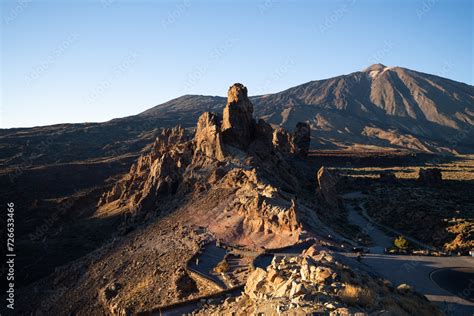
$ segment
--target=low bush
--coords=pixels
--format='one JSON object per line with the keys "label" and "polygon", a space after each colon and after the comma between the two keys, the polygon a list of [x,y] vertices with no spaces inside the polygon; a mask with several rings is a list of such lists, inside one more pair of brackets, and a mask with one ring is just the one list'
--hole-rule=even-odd
{"label": "low bush", "polygon": [[370,306],[374,304],[375,300],[375,294],[371,289],[349,284],[347,284],[339,293],[340,298],[345,304],[353,305]]}

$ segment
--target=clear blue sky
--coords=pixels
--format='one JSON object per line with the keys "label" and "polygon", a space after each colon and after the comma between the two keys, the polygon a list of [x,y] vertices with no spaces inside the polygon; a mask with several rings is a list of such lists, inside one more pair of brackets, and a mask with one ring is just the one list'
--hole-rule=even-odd
{"label": "clear blue sky", "polygon": [[23,127],[68,122],[102,121],[135,114],[173,98],[186,94],[225,95],[229,85],[240,81],[247,86],[251,95],[277,92],[305,82],[357,71],[377,62],[390,66],[400,66],[446,77],[473,85],[473,1],[449,0],[364,1],[360,0],[332,1],[276,1],[270,0],[238,1],[128,1],[114,0],[80,1],[2,0],[1,47],[2,101],[0,127]]}

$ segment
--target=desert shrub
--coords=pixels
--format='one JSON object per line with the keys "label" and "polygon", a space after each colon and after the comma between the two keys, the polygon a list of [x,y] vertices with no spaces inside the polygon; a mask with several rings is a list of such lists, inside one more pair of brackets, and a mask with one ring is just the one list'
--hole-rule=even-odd
{"label": "desert shrub", "polygon": [[404,237],[402,236],[398,236],[400,237],[395,238],[394,242],[394,246],[399,249],[404,250],[408,248],[409,244],[408,245],[408,240]]}
{"label": "desert shrub", "polygon": [[345,303],[350,305],[354,305],[369,306],[374,304],[376,298],[374,293],[371,289],[358,286],[349,284],[348,284],[340,291],[339,295],[340,299]]}

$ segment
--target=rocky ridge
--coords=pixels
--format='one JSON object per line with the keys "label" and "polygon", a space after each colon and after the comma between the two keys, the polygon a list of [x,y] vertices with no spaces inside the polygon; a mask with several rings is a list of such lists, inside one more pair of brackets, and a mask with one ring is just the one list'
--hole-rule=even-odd
{"label": "rocky ridge", "polygon": [[306,123],[298,123],[294,133],[289,133],[281,128],[274,129],[263,120],[255,121],[253,117],[253,105],[247,94],[247,88],[238,82],[230,87],[228,93],[228,100],[222,116],[216,113],[206,112],[199,117],[194,136],[189,136],[183,128],[165,129],[155,142],[150,153],[141,156],[126,175],[108,192],[104,193],[99,203],[99,214],[122,212],[133,218],[142,217],[150,218],[154,214],[163,214],[173,202],[194,192],[206,192],[214,186],[229,190],[235,197],[225,208],[233,211],[229,217],[238,217],[243,229],[239,234],[244,235],[253,233],[274,234],[280,231],[295,232],[297,236],[302,224],[297,220],[298,215],[295,191],[298,186],[297,173],[287,161],[286,156],[306,155],[309,147],[310,131]]}

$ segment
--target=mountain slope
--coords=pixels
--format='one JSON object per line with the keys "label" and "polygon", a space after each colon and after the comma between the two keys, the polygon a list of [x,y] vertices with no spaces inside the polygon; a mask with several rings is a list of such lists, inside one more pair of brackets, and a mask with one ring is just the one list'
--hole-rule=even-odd
{"label": "mountain slope", "polygon": [[[316,147],[326,146],[351,147],[355,144],[405,148],[416,150],[437,152],[453,149],[469,153],[474,146],[471,136],[474,119],[474,87],[463,83],[399,67],[387,67],[379,63],[361,71],[328,79],[309,82],[278,93],[252,97],[256,116],[266,119],[270,124],[291,128],[299,121],[308,121],[315,132]],[[174,119],[186,124],[195,121],[202,111],[218,111],[222,109],[226,99],[219,97],[187,95],[157,106],[138,115]]]}

